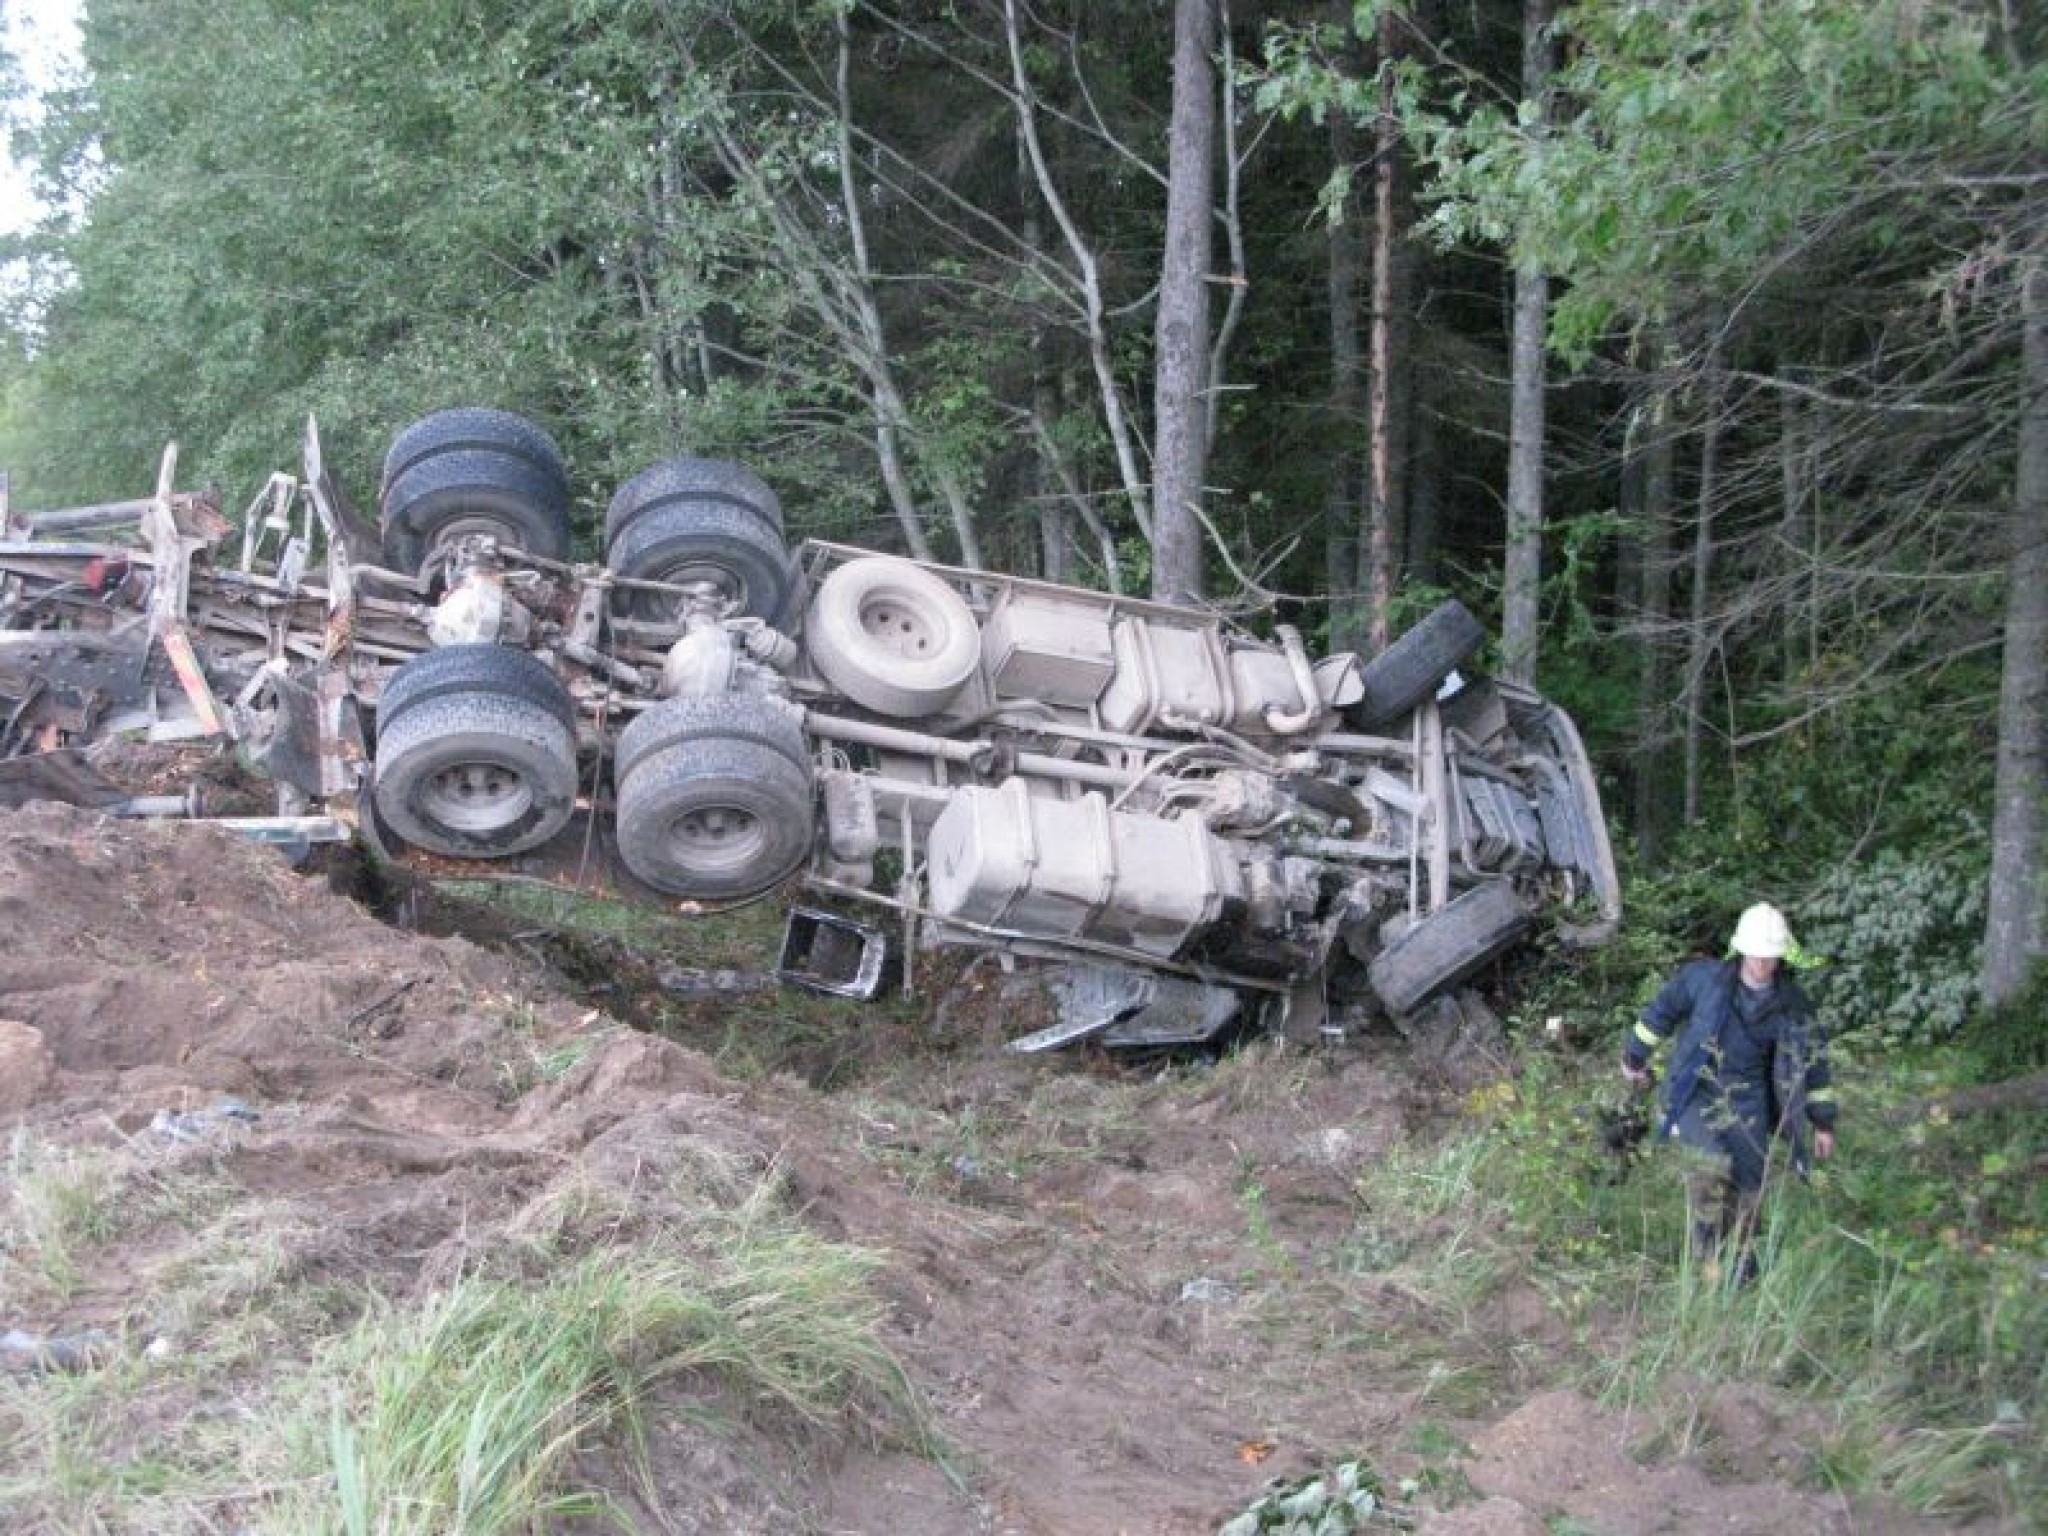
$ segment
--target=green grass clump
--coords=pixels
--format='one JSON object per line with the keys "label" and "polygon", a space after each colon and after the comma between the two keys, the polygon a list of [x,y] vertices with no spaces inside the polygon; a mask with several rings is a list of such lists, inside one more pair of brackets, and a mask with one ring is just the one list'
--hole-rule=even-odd
{"label": "green grass clump", "polygon": [[867,1283],[878,1260],[864,1251],[824,1241],[772,1213],[764,1194],[727,1217],[718,1241],[696,1252],[648,1247],[590,1254],[532,1288],[474,1276],[411,1313],[380,1306],[330,1352],[297,1427],[296,1441],[314,1464],[278,1509],[280,1529],[350,1536],[474,1536],[531,1529],[536,1520],[600,1512],[604,1495],[575,1485],[567,1473],[572,1453],[598,1439],[636,1443],[641,1406],[655,1387],[683,1376],[712,1383],[743,1403],[814,1426],[880,1425],[914,1411],[906,1378],[878,1337],[879,1305]]}
{"label": "green grass clump", "polygon": [[541,929],[570,931],[584,937],[656,945],[674,942],[690,921],[668,906],[584,894],[527,880],[439,880],[433,887],[438,894],[456,901],[491,910],[507,919]]}
{"label": "green grass clump", "polygon": [[0,1169],[0,1275],[19,1285],[46,1287],[60,1297],[69,1295],[80,1281],[79,1266],[87,1250],[112,1239],[120,1229],[120,1174],[113,1155],[99,1150],[64,1148],[37,1143],[18,1127],[9,1140],[6,1162]]}

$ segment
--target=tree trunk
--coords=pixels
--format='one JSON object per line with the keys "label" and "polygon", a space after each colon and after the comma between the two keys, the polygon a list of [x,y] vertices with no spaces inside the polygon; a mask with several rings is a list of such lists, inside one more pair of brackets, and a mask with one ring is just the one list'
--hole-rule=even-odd
{"label": "tree trunk", "polygon": [[[1359,344],[1359,300],[1361,284],[1361,222],[1357,196],[1347,191],[1344,203],[1327,226],[1328,329],[1331,360],[1328,405],[1331,432],[1324,505],[1327,589],[1331,596],[1330,621],[1332,650],[1357,649],[1364,640],[1363,608],[1358,598],[1360,525],[1358,497],[1360,456],[1357,445],[1364,404],[1363,358]],[[1329,140],[1333,163],[1340,168],[1351,166],[1357,159],[1357,137],[1348,113],[1330,113]]]}
{"label": "tree trunk", "polygon": [[1397,157],[1401,140],[1395,98],[1396,17],[1392,6],[1383,9],[1378,26],[1380,97],[1375,139],[1375,206],[1370,343],[1371,373],[1368,407],[1369,492],[1360,563],[1366,610],[1367,645],[1373,653],[1384,650],[1389,642],[1390,614],[1395,576],[1393,513],[1393,446],[1390,428],[1390,385]]}
{"label": "tree trunk", "polygon": [[1637,656],[1637,736],[1633,825],[1644,862],[1654,865],[1661,850],[1667,822],[1668,715],[1667,658],[1672,556],[1673,452],[1668,391],[1662,379],[1657,380],[1653,399],[1643,408],[1645,423],[1641,449],[1641,546],[1636,606],[1641,634]]}
{"label": "tree trunk", "polygon": [[1207,281],[1211,255],[1213,164],[1216,106],[1212,59],[1216,29],[1216,0],[1176,0],[1174,63],[1165,246],[1155,337],[1154,538],[1153,596],[1174,601],[1197,599],[1204,593],[1201,509],[1207,456],[1209,333]]}
{"label": "tree trunk", "polygon": [[1688,827],[1698,822],[1702,812],[1702,745],[1705,728],[1706,674],[1715,650],[1708,626],[1715,502],[1719,489],[1718,482],[1723,392],[1720,385],[1718,357],[1708,355],[1703,386],[1705,404],[1691,569],[1690,612],[1687,639],[1687,660],[1683,699],[1684,723],[1683,821]]}
{"label": "tree trunk", "polygon": [[1799,601],[1801,591],[1812,592],[1814,487],[1812,442],[1815,431],[1802,401],[1791,389],[1780,391],[1780,489],[1784,558],[1789,564],[1786,625],[1782,639],[1785,671],[1792,677],[1809,676],[1818,660],[1818,615],[1816,605]]}
{"label": "tree trunk", "polygon": [[1011,102],[1035,186],[1061,234],[1074,266],[1070,276],[1097,390],[1099,404],[1134,522],[1148,543],[1154,536],[1150,482],[1139,466],[1139,443],[1129,418],[1114,362],[1100,264],[1062,196],[1038,128],[1039,110],[1026,61],[1026,48],[1018,0],[1003,0],[1004,35],[1011,74]]}
{"label": "tree trunk", "polygon": [[[1049,455],[1034,444],[1031,472],[1040,548],[1038,574],[1047,581],[1066,582],[1072,577],[1071,517],[1057,498],[1057,471]],[[1048,424],[1058,417],[1049,326],[1044,316],[1034,312],[1030,320],[1031,394],[1031,421]],[[1045,235],[1038,202],[1032,194],[1028,156],[1020,134],[1015,141],[1016,173],[1021,235],[1029,251],[1044,253]]]}
{"label": "tree trunk", "polygon": [[1385,493],[1388,529],[1390,588],[1413,578],[1405,559],[1409,538],[1411,483],[1414,471],[1413,404],[1418,389],[1415,361],[1418,286],[1424,247],[1409,236],[1416,218],[1404,147],[1396,166],[1393,193],[1392,243],[1388,281],[1388,322],[1385,354],[1387,457],[1388,469]]}
{"label": "tree trunk", "polygon": [[[876,285],[863,212],[862,195],[853,173],[857,160],[852,127],[850,19],[842,9],[837,20],[836,106],[837,156],[841,185],[841,211],[848,237],[852,271],[843,286],[868,353],[868,368],[877,415],[877,444],[898,516],[914,551],[926,542],[916,516],[900,455],[903,435],[911,417],[896,382],[892,354],[875,294]],[[974,512],[958,479],[941,459],[931,464],[931,476],[948,508],[958,543],[958,564],[977,569],[983,565]]]}
{"label": "tree trunk", "polygon": [[[1548,276],[1530,260],[1518,259],[1515,270],[1512,339],[1511,417],[1503,587],[1503,677],[1526,685],[1534,683],[1537,658],[1544,504],[1542,475],[1545,438],[1545,349],[1548,301]],[[1539,137],[1548,119],[1550,0],[1526,0],[1523,21],[1523,94],[1536,113],[1530,131]]]}
{"label": "tree trunk", "polygon": [[2048,922],[2044,922],[2043,856],[2048,850],[2048,260],[2037,252],[2022,275],[2023,357],[2019,386],[2022,392],[2001,684],[1990,885],[1981,985],[1984,1001],[1995,1007],[2017,1000],[2048,950]]}
{"label": "tree trunk", "polygon": [[1220,427],[1221,406],[1228,378],[1228,356],[1243,315],[1249,287],[1242,204],[1242,157],[1237,134],[1237,114],[1231,109],[1241,83],[1232,38],[1232,20],[1228,0],[1217,0],[1221,78],[1218,89],[1217,108],[1222,140],[1223,191],[1222,214],[1229,260],[1227,279],[1228,298],[1210,346],[1205,418],[1205,443],[1213,449]]}

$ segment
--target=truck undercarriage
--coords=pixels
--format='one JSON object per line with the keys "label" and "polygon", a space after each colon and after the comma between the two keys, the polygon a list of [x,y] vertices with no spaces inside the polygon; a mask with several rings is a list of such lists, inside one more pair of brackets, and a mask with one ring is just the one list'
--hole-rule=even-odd
{"label": "truck undercarriage", "polygon": [[1287,624],[1265,639],[1203,611],[813,541],[787,546],[775,493],[741,465],[669,459],[621,486],[608,508],[600,562],[571,559],[565,470],[547,434],[507,412],[464,408],[424,418],[393,442],[372,528],[326,474],[311,422],[301,476],[275,475],[236,525],[208,498],[175,492],[173,451],[148,499],[7,518],[0,563],[0,801],[54,794],[131,814],[191,815],[206,808],[175,787],[137,795],[91,771],[107,743],[212,744],[274,786],[274,814],[237,818],[238,830],[284,843],[352,838],[435,873],[506,873],[648,900],[721,907],[803,883],[783,949],[783,975],[808,986],[866,997],[929,943],[967,944],[1058,962],[1061,1023],[1017,1043],[1035,1049],[1086,1036],[1148,1044],[1210,1039],[1253,1014],[1298,1036],[1323,1029],[1333,992],[1409,1014],[1525,938],[1543,917],[1567,943],[1598,943],[1619,921],[1618,885],[1590,764],[1569,717],[1536,693],[1466,671],[1484,635],[1463,607],[1447,603],[1377,657],[1315,656]]}

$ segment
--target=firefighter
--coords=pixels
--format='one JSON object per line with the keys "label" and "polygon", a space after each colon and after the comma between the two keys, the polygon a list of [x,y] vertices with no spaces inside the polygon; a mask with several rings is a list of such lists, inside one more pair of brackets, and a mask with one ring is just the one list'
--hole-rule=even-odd
{"label": "firefighter", "polygon": [[1649,1084],[1651,1051],[1675,1035],[1660,1135],[1679,1144],[1684,1161],[1692,1253],[1715,1274],[1732,1238],[1738,1280],[1753,1279],[1757,1265],[1751,1244],[1773,1143],[1782,1138],[1798,1168],[1806,1167],[1805,1131],[1812,1128],[1811,1156],[1824,1161],[1834,1152],[1836,1113],[1825,1035],[1804,992],[1784,969],[1795,947],[1786,919],[1776,907],[1760,902],[1740,914],[1726,961],[1698,960],[1683,967],[1649,1005],[1626,1043],[1621,1070],[1634,1087]]}

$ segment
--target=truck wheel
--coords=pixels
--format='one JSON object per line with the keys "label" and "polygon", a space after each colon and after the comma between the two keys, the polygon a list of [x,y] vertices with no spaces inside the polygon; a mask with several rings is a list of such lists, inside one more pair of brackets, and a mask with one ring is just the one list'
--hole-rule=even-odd
{"label": "truck wheel", "polygon": [[750,511],[780,536],[784,528],[782,508],[774,492],[753,471],[735,462],[692,458],[677,458],[655,464],[621,485],[612,497],[606,513],[605,539],[611,545],[639,515],[659,507],[705,503],[726,504]]}
{"label": "truck wheel", "polygon": [[756,896],[777,886],[802,864],[811,850],[815,817],[810,774],[776,748],[755,740],[736,739],[687,739],[640,755],[618,782],[616,830],[620,856],[629,870],[646,885],[669,894],[698,900],[731,901]]}
{"label": "truck wheel", "polygon": [[555,561],[567,558],[570,540],[567,493],[558,479],[517,455],[497,450],[465,448],[418,458],[385,487],[381,524],[388,556],[408,572],[416,572],[437,546],[467,534],[489,534],[506,545]]}
{"label": "truck wheel", "polygon": [[[708,582],[732,608],[734,613],[776,624],[782,618],[796,584],[796,573],[778,532],[752,511],[727,502],[693,501],[650,506],[633,517],[611,544],[606,562],[613,572],[626,578],[683,585]],[[614,598],[619,610],[631,616],[659,621],[679,618],[679,600],[660,593],[621,589]]]}
{"label": "truck wheel", "polygon": [[855,702],[881,714],[902,717],[922,716],[943,709],[974,673],[980,661],[979,629],[963,598],[940,577],[902,558],[877,555],[854,559],[832,571],[818,587],[806,621],[805,638],[811,659],[825,679]]}
{"label": "truck wheel", "polygon": [[624,779],[647,754],[688,741],[727,739],[747,740],[774,749],[802,770],[809,771],[810,756],[797,709],[779,698],[759,693],[724,693],[701,696],[680,696],[657,703],[629,722],[620,734],[613,758],[614,779]]}
{"label": "truck wheel", "polygon": [[463,407],[441,410],[418,420],[397,435],[386,454],[380,484],[385,489],[416,463],[439,454],[468,450],[492,452],[518,458],[551,479],[566,498],[569,486],[567,469],[558,446],[549,434],[524,418],[507,411],[477,407]]}
{"label": "truck wheel", "polygon": [[408,842],[428,852],[466,858],[504,857],[539,846],[560,830],[573,812],[577,787],[575,738],[552,709],[523,698],[480,689],[420,698],[380,729],[372,782],[376,810],[389,827]]}
{"label": "truck wheel", "polygon": [[414,705],[429,699],[468,692],[480,692],[513,698],[545,709],[573,735],[577,723],[573,702],[559,678],[540,660],[526,651],[489,643],[452,645],[430,650],[408,660],[389,677],[376,701],[376,721],[381,732]]}
{"label": "truck wheel", "polygon": [[1511,885],[1503,881],[1475,886],[1416,924],[1380,951],[1368,964],[1368,978],[1375,992],[1395,1016],[1408,1014],[1424,1002],[1458,983],[1517,942],[1532,924]]}
{"label": "truck wheel", "polygon": [[1485,629],[1463,604],[1453,599],[1438,607],[1362,668],[1362,696],[1350,712],[1357,724],[1368,728],[1389,722],[1424,701],[1450,673],[1474,654],[1485,639]]}

